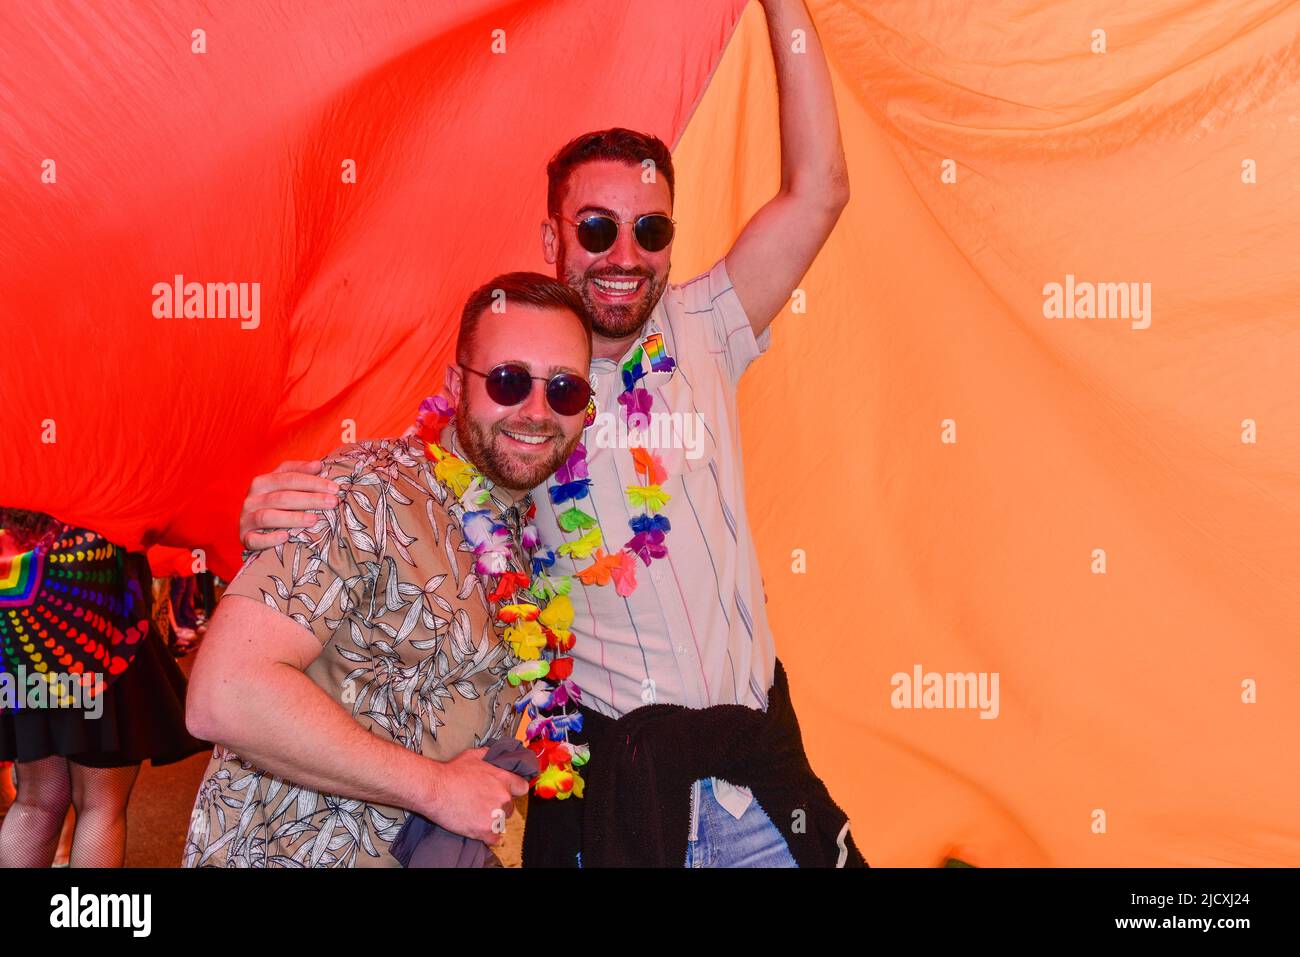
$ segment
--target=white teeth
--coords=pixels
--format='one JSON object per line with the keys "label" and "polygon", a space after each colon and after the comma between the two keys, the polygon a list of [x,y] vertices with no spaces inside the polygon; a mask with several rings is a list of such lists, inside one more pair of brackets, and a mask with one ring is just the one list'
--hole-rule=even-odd
{"label": "white teeth", "polygon": [[503,430],[507,436],[527,444],[539,445],[547,441],[550,437],[546,436],[530,435],[519,434]]}
{"label": "white teeth", "polygon": [[640,280],[620,281],[614,281],[597,278],[593,280],[600,288],[617,292],[629,292],[634,290],[640,285]]}

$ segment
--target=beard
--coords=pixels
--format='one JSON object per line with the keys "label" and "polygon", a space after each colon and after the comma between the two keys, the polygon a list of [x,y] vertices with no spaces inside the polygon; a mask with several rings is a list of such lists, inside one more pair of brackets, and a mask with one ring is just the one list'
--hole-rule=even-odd
{"label": "beard", "polygon": [[[643,326],[664,293],[668,279],[666,274],[658,279],[649,271],[618,272],[607,269],[587,271],[571,268],[562,256],[560,260],[560,271],[564,282],[579,294],[592,320],[593,333],[607,339],[621,339],[632,335]],[[600,302],[595,299],[590,280],[615,276],[646,279],[645,293],[637,302],[626,304]]]}
{"label": "beard", "polygon": [[[580,438],[580,434],[565,442],[562,435],[550,445],[553,453],[543,458],[523,460],[500,448],[502,423],[498,422],[485,429],[480,423],[469,417],[462,404],[456,410],[454,425],[457,439],[468,458],[493,484],[517,491],[531,490],[540,485],[564,463],[572,453]],[[520,434],[548,434],[525,428],[510,429]]]}

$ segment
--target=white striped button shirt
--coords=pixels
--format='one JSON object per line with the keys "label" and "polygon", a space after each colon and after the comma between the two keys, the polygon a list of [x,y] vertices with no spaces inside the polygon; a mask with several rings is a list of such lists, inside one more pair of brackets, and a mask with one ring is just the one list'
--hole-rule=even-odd
{"label": "white striped button shirt", "polygon": [[[652,394],[654,420],[640,442],[630,442],[618,396],[622,391],[621,367],[638,345],[634,344],[619,362],[595,358],[591,366],[598,416],[584,434],[591,487],[589,497],[554,506],[545,487],[535,489],[536,523],[546,548],[577,539],[582,532],[564,533],[557,524],[557,515],[574,505],[598,519],[608,553],[618,551],[633,535],[628,520],[641,513],[627,502],[625,487],[645,483],[634,470],[629,444],[649,445],[661,458],[669,475],[662,487],[672,496],[662,513],[672,522],[665,540],[669,557],[637,566],[638,587],[627,599],[618,595],[613,585],[585,586],[574,578],[574,678],[586,706],[614,718],[647,703],[672,703],[694,708],[734,703],[765,710],[775,668],[775,646],[766,615],[761,574],[747,519],[736,395],[740,374],[770,345],[770,329],[757,339],[721,260],[708,272],[679,286],[670,285],[652,313],[644,334],[660,332],[677,367],[672,373],[652,372],[649,354],[642,361],[648,375],[640,384]],[[748,792],[714,779],[718,800],[734,814],[749,803]],[[560,557],[553,572],[571,574],[593,561]]]}

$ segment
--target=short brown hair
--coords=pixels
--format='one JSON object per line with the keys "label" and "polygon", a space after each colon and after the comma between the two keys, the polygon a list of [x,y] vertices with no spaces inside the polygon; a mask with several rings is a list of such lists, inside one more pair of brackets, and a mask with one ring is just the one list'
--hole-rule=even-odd
{"label": "short brown hair", "polygon": [[655,136],[623,128],[612,128],[606,130],[587,133],[572,140],[558,151],[547,165],[548,187],[548,215],[555,215],[559,213],[565,187],[572,170],[585,162],[612,160],[639,167],[648,159],[654,162],[657,173],[662,175],[668,187],[671,201],[674,196],[674,175],[671,154],[667,146]]}
{"label": "short brown hair", "polygon": [[475,290],[467,300],[463,309],[457,341],[456,356],[457,362],[466,362],[477,326],[485,315],[497,316],[489,308],[503,296],[507,304],[528,305],[540,308],[564,309],[572,313],[581,324],[589,344],[592,332],[591,318],[580,296],[569,286],[553,278],[536,272],[519,271],[499,275]]}

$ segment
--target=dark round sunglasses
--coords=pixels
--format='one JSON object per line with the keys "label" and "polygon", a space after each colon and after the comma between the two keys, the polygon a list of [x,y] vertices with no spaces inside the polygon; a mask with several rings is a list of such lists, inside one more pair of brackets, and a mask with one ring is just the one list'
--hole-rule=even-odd
{"label": "dark round sunglasses", "polygon": [[[562,221],[575,226],[579,243],[590,253],[603,253],[611,248],[616,240],[620,226],[628,223],[603,214],[594,214],[577,221],[568,220],[557,216]],[[675,220],[661,214],[646,214],[633,221],[633,235],[640,246],[648,252],[657,252],[667,247],[673,239]]]}
{"label": "dark round sunglasses", "polygon": [[492,400],[501,406],[513,406],[522,403],[531,393],[533,380],[546,382],[545,394],[549,405],[557,414],[568,416],[579,414],[585,410],[593,393],[591,387],[586,379],[574,373],[562,372],[548,379],[532,375],[527,368],[516,363],[501,363],[485,373],[460,364],[464,370],[484,377],[486,390]]}

